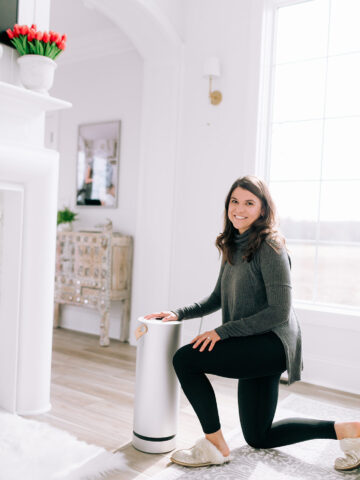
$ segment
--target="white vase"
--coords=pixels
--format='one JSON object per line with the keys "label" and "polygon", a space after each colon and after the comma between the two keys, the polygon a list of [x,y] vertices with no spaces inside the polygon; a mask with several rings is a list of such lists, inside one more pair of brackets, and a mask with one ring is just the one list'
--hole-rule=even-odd
{"label": "white vase", "polygon": [[57,230],[60,231],[64,232],[69,231],[73,231],[73,227],[71,222],[67,222],[65,223],[61,223],[57,226]]}
{"label": "white vase", "polygon": [[36,92],[48,95],[48,91],[52,86],[54,78],[54,72],[57,67],[56,62],[48,57],[41,55],[30,54],[21,56],[16,60],[20,68],[20,80],[24,87]]}

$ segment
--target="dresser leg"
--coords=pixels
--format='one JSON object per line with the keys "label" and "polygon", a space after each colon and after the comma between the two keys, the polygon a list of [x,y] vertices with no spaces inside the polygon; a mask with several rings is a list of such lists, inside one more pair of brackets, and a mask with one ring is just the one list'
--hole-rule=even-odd
{"label": "dresser leg", "polygon": [[128,300],[124,300],[123,302],[122,315],[121,330],[120,337],[120,341],[125,342],[127,342],[129,339],[130,316],[130,301]]}
{"label": "dresser leg", "polygon": [[105,312],[101,312],[100,335],[100,346],[109,346],[110,342],[109,337],[109,313],[110,312],[106,311]]}
{"label": "dresser leg", "polygon": [[59,320],[60,310],[60,304],[58,303],[54,303],[54,318],[53,327],[55,328],[59,328],[60,326]]}

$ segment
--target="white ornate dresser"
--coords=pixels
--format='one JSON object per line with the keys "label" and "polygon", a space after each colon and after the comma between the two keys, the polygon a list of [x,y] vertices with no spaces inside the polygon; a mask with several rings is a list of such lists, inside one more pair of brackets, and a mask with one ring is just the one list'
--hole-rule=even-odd
{"label": "white ornate dresser", "polygon": [[109,346],[109,314],[111,301],[123,301],[122,323],[120,340],[125,342],[128,338],[130,317],[130,308],[132,269],[133,243],[132,238],[105,228],[101,231],[58,231],[57,236],[55,283],[54,327],[59,327],[60,304],[71,304],[98,310],[100,315],[100,346]]}

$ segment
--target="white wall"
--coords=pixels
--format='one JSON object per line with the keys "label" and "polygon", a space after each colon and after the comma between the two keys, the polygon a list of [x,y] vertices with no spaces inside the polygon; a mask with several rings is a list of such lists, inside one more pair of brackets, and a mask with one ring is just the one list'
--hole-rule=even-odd
{"label": "white wall", "polygon": [[186,36],[187,20],[188,14],[187,12],[189,0],[147,0],[146,4],[150,7],[156,7],[159,15],[166,17],[177,33],[182,40],[185,40]]}
{"label": "white wall", "polygon": [[355,312],[335,311],[333,309],[300,307],[296,309],[301,324],[303,340],[304,362],[303,380],[314,384],[360,394],[360,327],[359,316]]}
{"label": "white wall", "polygon": [[[142,58],[133,50],[122,54],[109,56],[79,63],[61,65],[56,72],[56,79],[50,95],[69,100],[73,105],[73,109],[59,113],[57,147],[60,153],[59,208],[66,204],[79,213],[78,220],[74,224],[75,229],[89,229],[100,223],[105,223],[107,217],[112,220],[115,231],[120,231],[125,234],[134,235],[135,230],[138,192],[139,143],[141,117],[143,66]],[[76,206],[76,190],[75,185],[78,124],[121,119],[121,127],[118,208],[111,208]],[[95,311],[79,307],[62,306],[62,327],[98,334],[99,330],[99,314]],[[119,338],[121,313],[120,303],[113,304],[110,316],[110,337]],[[54,127],[55,121],[49,122],[48,128]]]}
{"label": "white wall", "polygon": [[[256,137],[257,73],[253,67],[255,42],[251,43],[251,1],[226,0],[220,4],[215,0],[198,0],[194,2],[188,2],[185,44],[185,69],[182,124],[177,182],[173,248],[171,294],[168,307],[173,308],[199,300],[211,292],[216,282],[220,263],[217,250],[214,245],[216,237],[222,230],[224,203],[228,190],[235,179],[249,173],[254,173]],[[223,95],[223,102],[217,106],[211,105],[208,98],[209,80],[203,77],[203,63],[210,56],[218,56],[221,64],[221,77],[213,80],[213,89],[219,89]],[[184,340],[188,339],[197,333],[199,320],[190,320],[184,328]],[[215,328],[221,321],[221,315],[219,311],[203,320],[206,329]]]}
{"label": "white wall", "polygon": [[19,78],[17,69],[16,60],[18,55],[14,49],[6,45],[0,45],[0,81],[9,83],[15,85],[19,85]]}

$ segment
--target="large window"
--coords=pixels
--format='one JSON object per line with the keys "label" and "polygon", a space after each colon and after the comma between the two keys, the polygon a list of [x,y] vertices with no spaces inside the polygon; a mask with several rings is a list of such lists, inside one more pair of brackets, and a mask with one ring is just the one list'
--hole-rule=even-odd
{"label": "large window", "polygon": [[273,94],[271,111],[269,153],[269,173],[270,187],[278,208],[281,229],[286,236],[293,263],[294,298],[298,301],[360,309],[360,26],[360,0],[311,0],[306,2],[290,4],[277,8],[272,71],[273,85]]}

